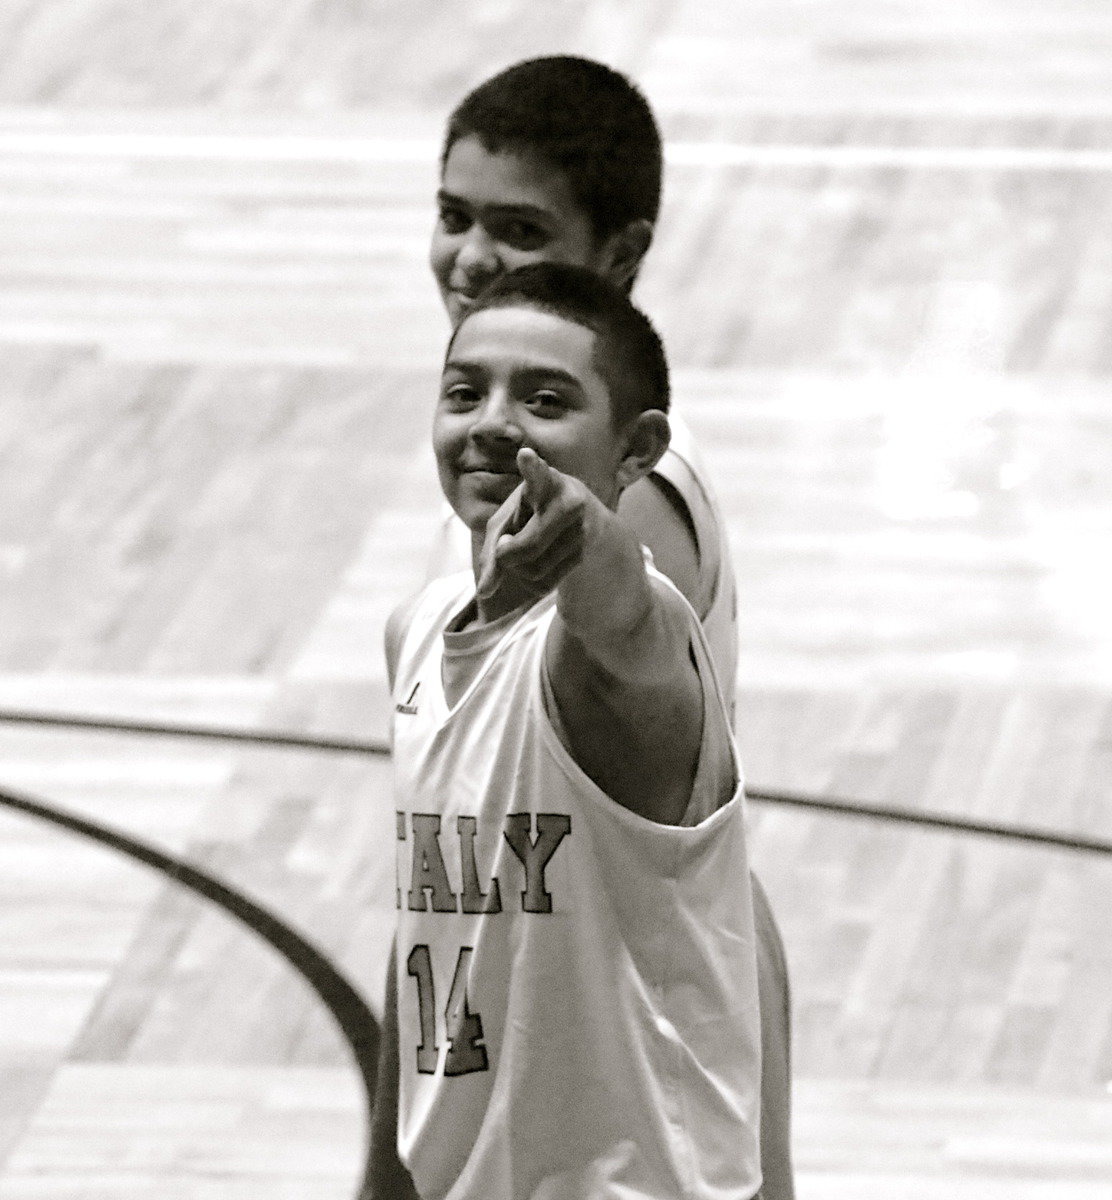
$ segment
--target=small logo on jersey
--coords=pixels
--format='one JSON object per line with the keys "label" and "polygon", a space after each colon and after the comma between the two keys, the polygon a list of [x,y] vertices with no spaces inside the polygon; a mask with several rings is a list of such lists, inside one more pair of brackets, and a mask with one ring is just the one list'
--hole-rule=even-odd
{"label": "small logo on jersey", "polygon": [[418,682],[413,689],[406,701],[395,705],[395,712],[406,715],[416,715],[419,710],[415,702],[418,691],[420,687],[420,682]]}

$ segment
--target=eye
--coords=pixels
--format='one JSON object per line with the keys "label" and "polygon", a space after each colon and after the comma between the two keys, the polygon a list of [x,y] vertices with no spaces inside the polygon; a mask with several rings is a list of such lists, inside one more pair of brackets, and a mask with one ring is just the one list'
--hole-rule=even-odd
{"label": "eye", "polygon": [[565,410],[567,406],[565,399],[560,393],[550,389],[538,389],[527,396],[525,400],[526,407],[536,415],[544,417],[553,417],[561,415]]}
{"label": "eye", "polygon": [[471,222],[469,215],[463,210],[454,206],[440,205],[438,219],[441,228],[447,233],[452,234],[464,233],[470,226]]}
{"label": "eye", "polygon": [[547,231],[536,223],[520,219],[506,219],[497,223],[497,227],[491,231],[497,239],[517,250],[526,251],[535,251],[546,245],[550,239]]}
{"label": "eye", "polygon": [[451,411],[464,411],[472,407],[479,402],[480,396],[477,390],[467,382],[457,382],[444,385],[441,395],[442,403]]}

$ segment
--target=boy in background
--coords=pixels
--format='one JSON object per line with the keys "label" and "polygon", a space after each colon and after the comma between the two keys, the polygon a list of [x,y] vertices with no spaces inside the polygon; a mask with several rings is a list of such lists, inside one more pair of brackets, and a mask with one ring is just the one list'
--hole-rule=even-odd
{"label": "boy in background", "polygon": [[621,494],[651,472],[668,445],[668,374],[659,338],[622,291],[584,268],[542,263],[505,274],[467,306],[448,345],[432,440],[443,492],[471,535],[471,569],[434,582],[392,616],[386,642],[393,691],[398,864],[397,971],[390,983],[397,1063],[381,1068],[375,1135],[392,1105],[400,1163],[395,1177],[379,1176],[375,1196],[419,1195],[424,1200],[603,1200],[607,1198],[754,1197],[759,1189],[760,1042],[754,926],[746,854],[742,783],[727,710],[698,618],[677,587],[646,563],[638,538],[616,514]]}

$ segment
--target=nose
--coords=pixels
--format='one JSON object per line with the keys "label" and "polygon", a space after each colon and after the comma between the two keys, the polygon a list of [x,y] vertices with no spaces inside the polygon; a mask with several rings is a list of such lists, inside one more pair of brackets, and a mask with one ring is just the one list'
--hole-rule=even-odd
{"label": "nose", "polygon": [[476,414],[470,430],[471,437],[480,444],[497,445],[504,451],[508,445],[517,448],[523,444],[523,433],[516,420],[510,396],[506,390],[501,388],[492,388]]}
{"label": "nose", "polygon": [[465,275],[469,282],[485,283],[498,274],[500,265],[496,244],[479,222],[475,222],[471,227],[459,246],[456,256],[456,267]]}

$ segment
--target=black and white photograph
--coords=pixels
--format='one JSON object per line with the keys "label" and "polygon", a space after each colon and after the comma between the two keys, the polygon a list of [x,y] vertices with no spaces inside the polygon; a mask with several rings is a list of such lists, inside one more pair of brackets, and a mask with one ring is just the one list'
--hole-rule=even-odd
{"label": "black and white photograph", "polygon": [[0,1200],[1107,1200],[1112,1194],[1112,5],[1100,0],[0,0]]}

